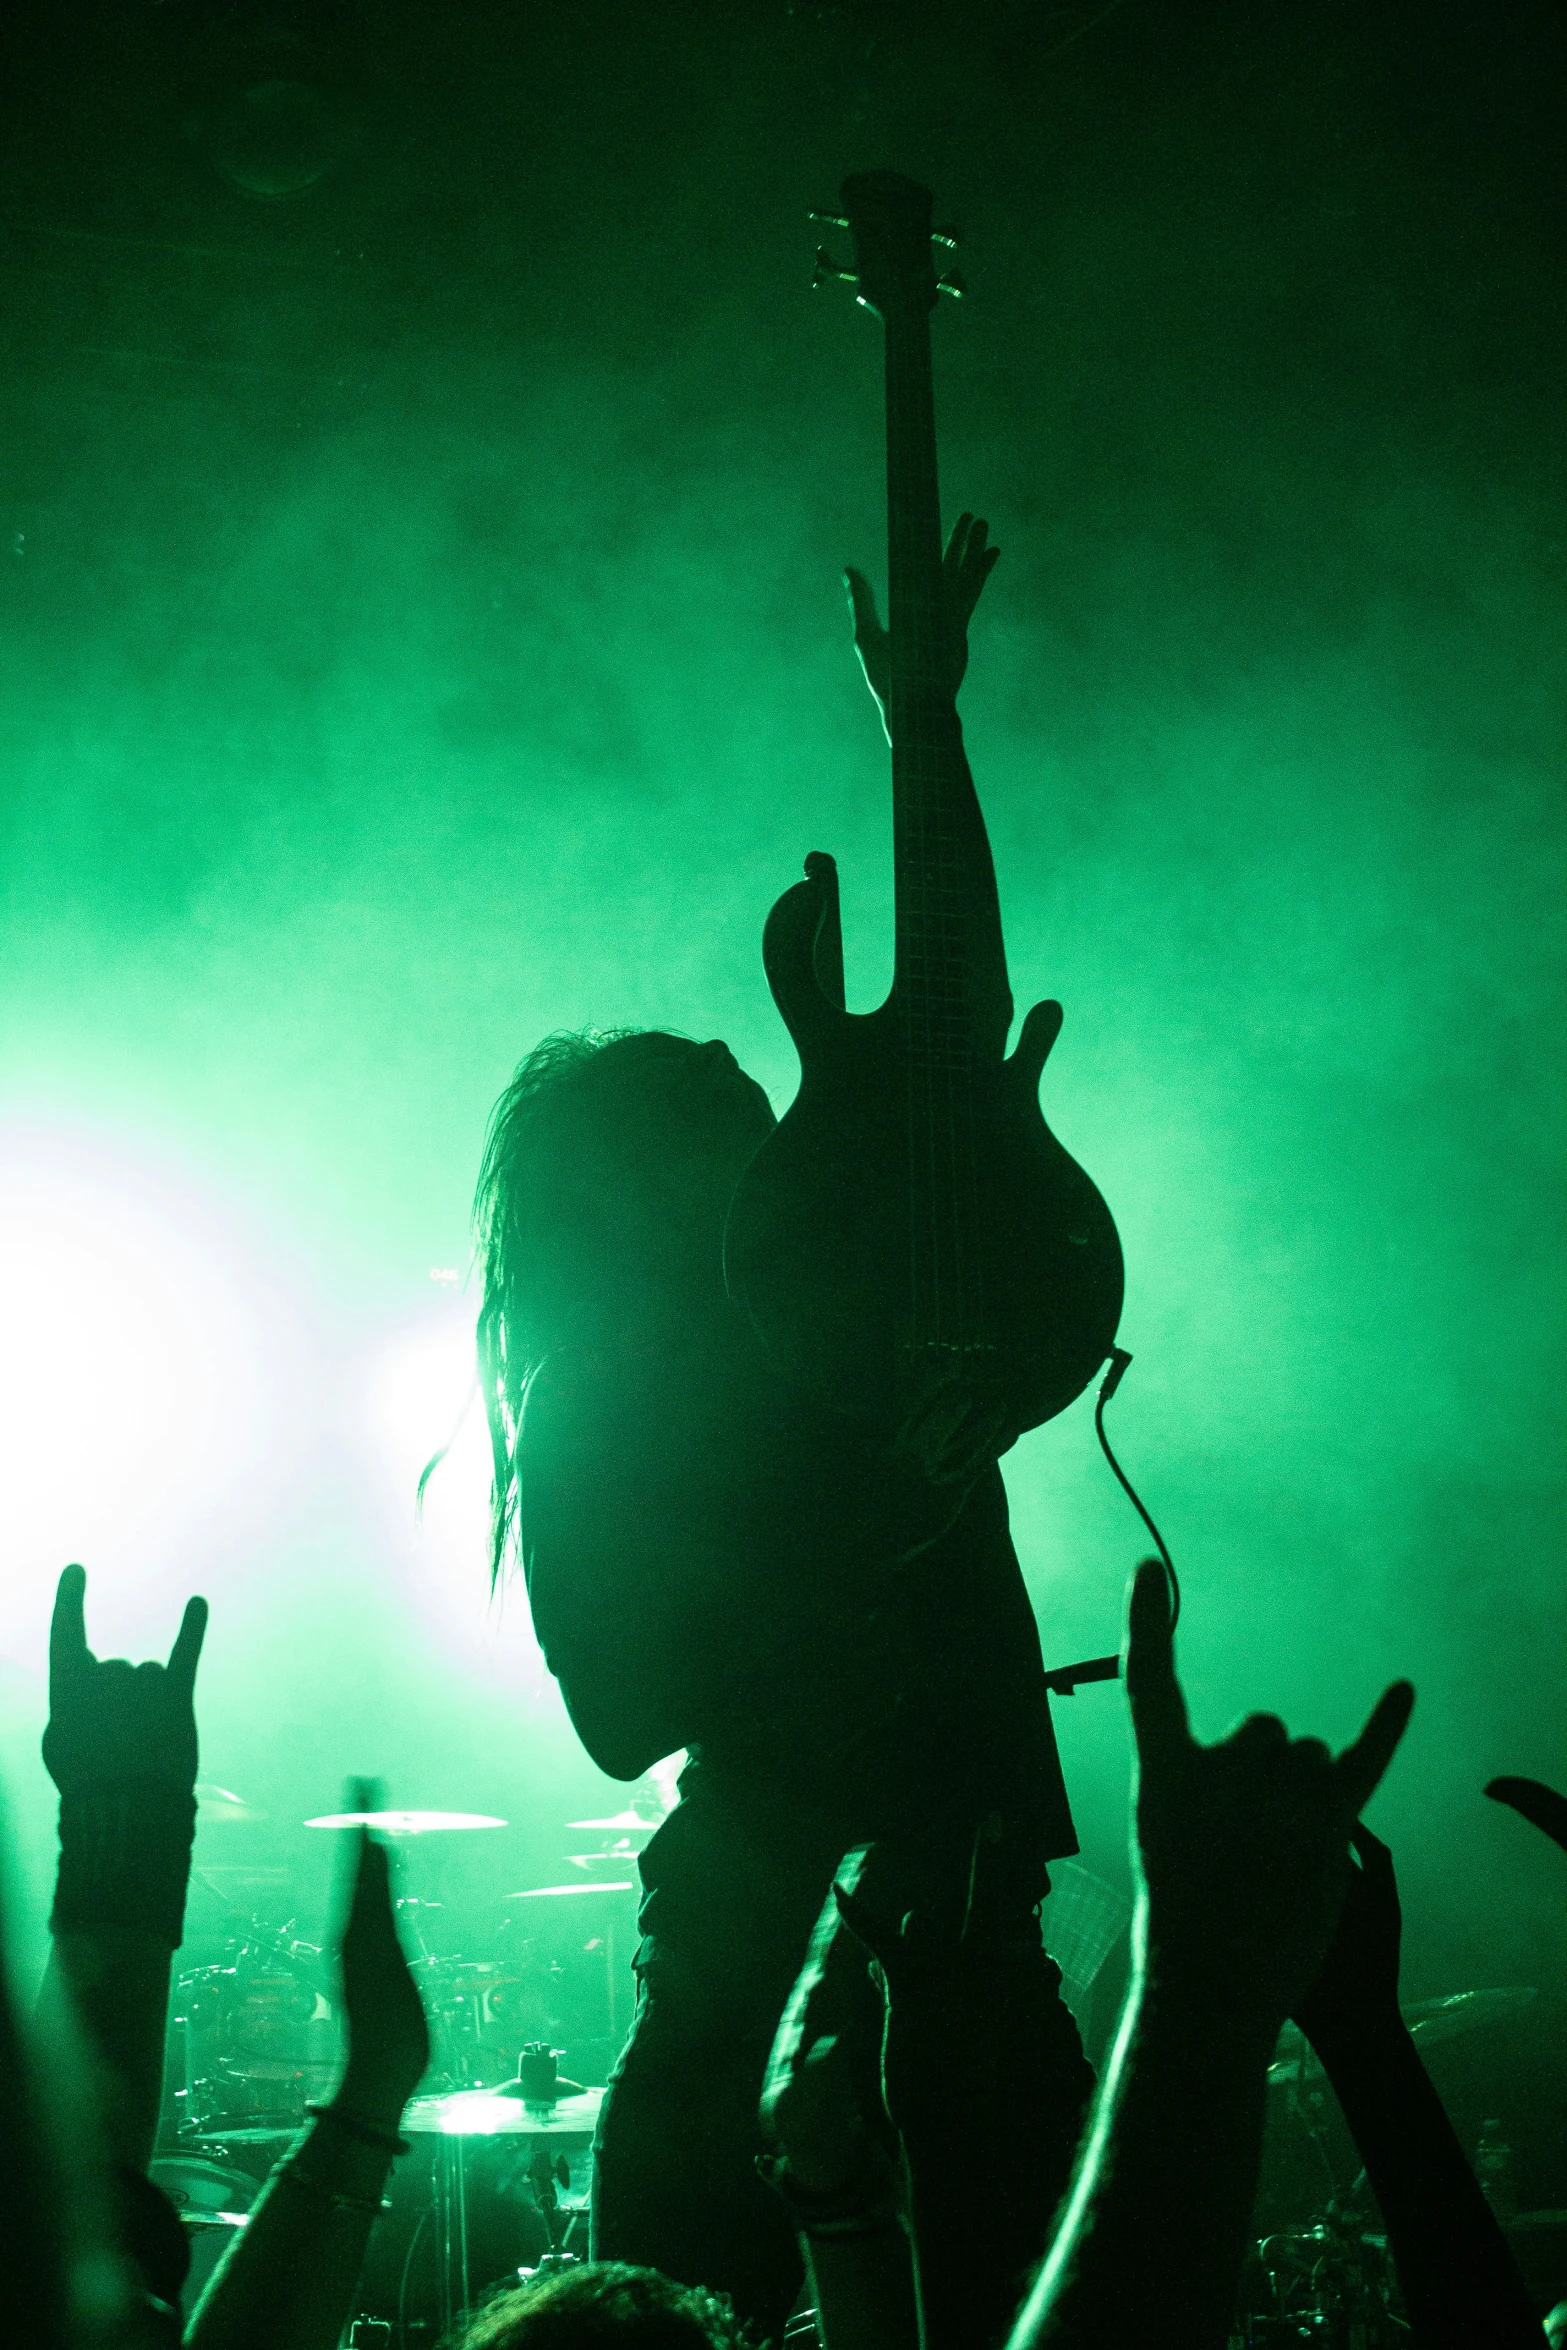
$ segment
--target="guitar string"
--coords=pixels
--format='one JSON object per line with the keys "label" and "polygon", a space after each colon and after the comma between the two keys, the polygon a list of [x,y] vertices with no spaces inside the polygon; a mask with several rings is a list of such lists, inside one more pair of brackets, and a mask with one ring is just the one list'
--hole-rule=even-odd
{"label": "guitar string", "polygon": [[[965,1242],[978,1206],[978,1161],[973,1109],[972,1007],[966,1003],[958,894],[959,861],[947,765],[921,729],[909,743],[918,821],[917,953],[918,957],[917,1026],[929,1193],[924,1205],[932,1284],[929,1334],[939,1353],[951,1353],[960,1364],[983,1335],[982,1303],[975,1286],[979,1271]],[[928,711],[941,683],[939,501],[933,477],[915,483],[914,510],[903,516],[904,533],[918,532],[921,572],[936,566],[934,599],[926,580],[920,615],[925,624],[913,648],[922,711]],[[924,322],[916,317],[909,325],[903,377],[915,394],[913,415],[896,418],[901,446],[934,456],[929,344]]]}

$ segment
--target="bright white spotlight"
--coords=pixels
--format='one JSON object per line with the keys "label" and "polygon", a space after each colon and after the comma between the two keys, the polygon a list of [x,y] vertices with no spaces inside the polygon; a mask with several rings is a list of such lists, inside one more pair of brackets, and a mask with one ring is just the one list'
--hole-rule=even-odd
{"label": "bright white spotlight", "polygon": [[0,1125],[0,1290],[7,1336],[0,1354],[0,1432],[9,1550],[23,1572],[6,1578],[0,1638],[44,1613],[58,1567],[78,1557],[100,1574],[94,1606],[115,1596],[130,1617],[160,1607],[172,1581],[187,1589],[193,1554],[231,1528],[265,1452],[257,1288],[239,1239],[182,1171],[106,1137],[13,1118]]}

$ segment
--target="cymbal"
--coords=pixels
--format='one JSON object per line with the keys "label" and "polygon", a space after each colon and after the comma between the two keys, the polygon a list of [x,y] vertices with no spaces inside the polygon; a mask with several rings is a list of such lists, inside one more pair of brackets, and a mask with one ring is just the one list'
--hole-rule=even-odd
{"label": "cymbal", "polygon": [[633,1880],[601,1881],[584,1880],[572,1883],[519,1890],[502,1897],[507,1900],[530,1898],[561,1897],[623,1893],[637,1889]]}
{"label": "cymbal", "polygon": [[267,1813],[248,1804],[239,1796],[213,1782],[197,1781],[195,1787],[198,1822],[254,1821],[266,1818]]}
{"label": "cymbal", "polygon": [[511,2096],[487,2090],[458,2091],[445,2096],[414,2099],[405,2109],[400,2127],[407,2135],[524,2136],[591,2141],[605,2091],[595,2086],[546,2104],[528,2105]]}
{"label": "cymbal", "polygon": [[1511,1986],[1492,1989],[1482,1989],[1425,2001],[1403,2009],[1403,2015],[1421,2052],[1436,2044],[1518,2015],[1535,2000],[1539,1993],[1532,1987]]}
{"label": "cymbal", "polygon": [[297,2139],[306,2125],[301,2121],[281,2126],[273,2124],[261,2126],[248,2125],[228,2129],[213,2127],[192,2135],[187,2143],[202,2148],[219,2148],[225,2145],[246,2145],[287,2147]]}
{"label": "cymbal", "polygon": [[649,1819],[632,1809],[628,1808],[616,1814],[598,1818],[572,1820],[565,1823],[568,1828],[586,1830],[654,1833],[664,1823],[659,1819]]}
{"label": "cymbal", "polygon": [[303,1825],[315,1829],[340,1829],[364,1826],[389,1836],[410,1836],[430,1833],[503,1828],[510,1823],[499,1817],[462,1812],[407,1810],[388,1810],[369,1812],[348,1812],[309,1818]]}
{"label": "cymbal", "polygon": [[[1539,1994],[1533,1987],[1513,1986],[1478,1990],[1423,2001],[1402,2008],[1401,2013],[1421,2053],[1448,2040],[1520,2015]],[[1322,2080],[1325,2068],[1295,2023],[1286,2023],[1281,2032],[1274,2060],[1266,2075],[1270,2088]]]}

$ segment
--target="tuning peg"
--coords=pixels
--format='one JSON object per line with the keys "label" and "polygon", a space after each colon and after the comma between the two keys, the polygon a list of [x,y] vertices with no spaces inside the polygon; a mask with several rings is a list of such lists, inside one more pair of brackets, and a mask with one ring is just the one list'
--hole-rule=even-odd
{"label": "tuning peg", "polygon": [[855,273],[840,266],[824,247],[817,247],[812,280],[813,289],[832,282],[855,283]]}
{"label": "tuning peg", "polygon": [[808,216],[812,224],[842,230],[850,226],[847,217],[838,214],[812,210]]}
{"label": "tuning peg", "polygon": [[933,230],[931,234],[932,242],[948,250],[956,250],[960,241],[960,235],[957,228],[950,225],[944,228]]}
{"label": "tuning peg", "polygon": [[957,301],[965,297],[967,289],[965,282],[955,274],[948,273],[937,280],[937,291]]}

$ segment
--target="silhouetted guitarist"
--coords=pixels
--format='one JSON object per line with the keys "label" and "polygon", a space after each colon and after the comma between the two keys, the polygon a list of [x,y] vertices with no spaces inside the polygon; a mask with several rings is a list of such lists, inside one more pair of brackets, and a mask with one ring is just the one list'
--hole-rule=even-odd
{"label": "silhouetted guitarist", "polygon": [[[638,2011],[603,2111],[595,2178],[594,2250],[724,2290],[764,2333],[778,2330],[799,2289],[800,2265],[786,2212],[755,2174],[758,2094],[773,2033],[834,1870],[847,1847],[873,1837],[893,1840],[916,1887],[958,1882],[977,1820],[999,1809],[1007,1818],[1017,1933],[1035,1940],[1048,1859],[1077,1849],[1055,1749],[1034,1619],[1011,1542],[997,1456],[1011,1436],[988,1411],[944,1390],[911,1415],[898,1448],[800,1395],[725,1289],[721,1240],[736,1181],[775,1126],[768,1100],[721,1043],[625,1031],[549,1038],[526,1059],[494,1114],[477,1199],[482,1276],[481,1360],[495,1452],[494,1565],[518,1544],[539,1639],[588,1753],[611,1776],[629,1780],[675,1749],[689,1751],[679,1805],[644,1852]],[[1057,2096],[1024,2117],[1026,2191],[1047,2212],[1068,2171],[1090,2077],[1046,1961],[1034,2010],[1016,2022],[1033,2070],[1054,2078]],[[945,565],[950,725],[972,609],[996,553],[965,516]],[[856,583],[857,644],[881,699],[884,645],[863,582]]]}

